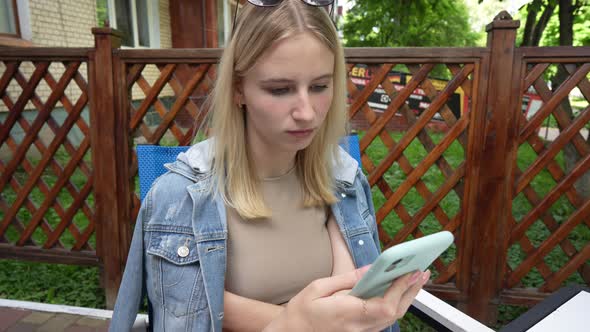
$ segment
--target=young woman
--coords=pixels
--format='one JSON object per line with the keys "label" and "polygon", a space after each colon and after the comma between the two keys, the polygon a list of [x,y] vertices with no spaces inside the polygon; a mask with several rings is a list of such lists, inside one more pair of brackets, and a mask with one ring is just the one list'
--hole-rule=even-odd
{"label": "young woman", "polygon": [[429,272],[407,275],[395,282],[383,297],[365,301],[346,294],[366,269],[356,269],[371,263],[379,254],[380,248],[369,186],[356,161],[338,147],[338,141],[346,132],[346,70],[343,53],[336,31],[323,5],[331,5],[331,0],[250,0],[238,17],[234,34],[223,54],[211,100],[213,138],[194,145],[174,163],[166,165],[169,171],[157,180],[144,200],[136,224],[129,256],[111,325],[111,331],[129,331],[145,291],[151,305],[150,325],[154,331],[227,331],[376,331],[388,328],[403,315],[429,276]]}

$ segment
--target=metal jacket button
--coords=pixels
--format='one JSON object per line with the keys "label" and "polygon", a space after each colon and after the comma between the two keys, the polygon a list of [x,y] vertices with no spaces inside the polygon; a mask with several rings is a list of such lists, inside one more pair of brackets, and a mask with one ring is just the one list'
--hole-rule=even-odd
{"label": "metal jacket button", "polygon": [[183,258],[188,256],[189,254],[189,249],[188,247],[183,245],[184,246],[179,247],[177,251],[178,256],[179,256]]}

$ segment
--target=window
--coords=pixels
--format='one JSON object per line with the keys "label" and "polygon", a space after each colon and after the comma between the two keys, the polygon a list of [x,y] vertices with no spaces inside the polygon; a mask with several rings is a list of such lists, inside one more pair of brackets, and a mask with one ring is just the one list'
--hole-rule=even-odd
{"label": "window", "polygon": [[224,47],[227,42],[231,36],[231,32],[236,6],[239,6],[239,11],[242,7],[243,0],[223,0],[218,2],[217,12],[218,32],[218,43],[219,47]]}
{"label": "window", "polygon": [[20,37],[19,25],[17,5],[16,0],[0,0],[0,34],[9,37]]}
{"label": "window", "polygon": [[[159,18],[159,13],[158,0],[108,0],[107,4],[108,8],[107,10],[111,27],[115,28],[123,33],[122,45],[130,47],[145,47],[156,48],[160,47]],[[98,11],[96,12],[101,13],[101,6],[104,6],[104,0],[98,0],[97,3]]]}
{"label": "window", "polygon": [[30,19],[29,6],[28,0],[0,0],[0,46],[6,46],[27,47],[32,46],[31,40],[32,38],[32,34],[31,27],[29,23]]}

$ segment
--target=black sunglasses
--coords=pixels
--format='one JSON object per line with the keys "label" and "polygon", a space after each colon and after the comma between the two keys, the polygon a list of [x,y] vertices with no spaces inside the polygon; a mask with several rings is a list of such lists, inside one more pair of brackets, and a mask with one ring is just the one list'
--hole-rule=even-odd
{"label": "black sunglasses", "polygon": [[[283,0],[246,0],[251,4],[260,7],[271,7],[279,5]],[[306,4],[311,6],[318,7],[322,7],[332,5],[334,2],[334,0],[301,0]],[[233,24],[231,32],[232,38],[234,33],[235,27],[238,8],[238,3],[236,3],[236,8],[234,14]],[[333,12],[334,6],[332,6],[330,10],[330,17],[333,17]]]}

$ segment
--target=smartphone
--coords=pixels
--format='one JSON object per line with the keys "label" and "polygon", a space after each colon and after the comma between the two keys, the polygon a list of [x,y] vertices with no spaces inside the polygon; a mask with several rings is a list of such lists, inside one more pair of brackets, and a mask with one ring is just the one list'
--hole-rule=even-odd
{"label": "smartphone", "polygon": [[443,231],[396,245],[386,250],[377,258],[369,269],[357,283],[353,288],[349,294],[364,299],[378,296],[382,297],[393,281],[404,274],[418,270],[425,271],[429,265],[453,243],[454,237],[452,233],[448,231]]}

